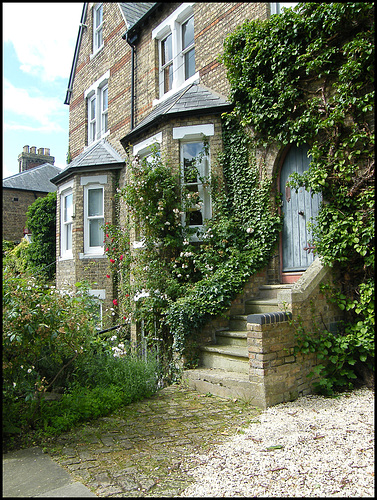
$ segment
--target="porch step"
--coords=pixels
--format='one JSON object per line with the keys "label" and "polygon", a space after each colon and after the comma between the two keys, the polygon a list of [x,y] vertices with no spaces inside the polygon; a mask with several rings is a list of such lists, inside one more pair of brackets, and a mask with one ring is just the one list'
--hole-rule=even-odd
{"label": "porch step", "polygon": [[281,290],[288,289],[292,288],[293,284],[276,284],[274,285],[262,285],[259,287],[258,296],[255,298],[262,299],[276,299],[277,297],[277,293]]}
{"label": "porch step", "polygon": [[277,299],[262,299],[256,298],[245,301],[245,313],[248,314],[265,313],[274,312],[279,310]]}
{"label": "porch step", "polygon": [[223,329],[216,332],[216,345],[227,346],[238,346],[247,347],[247,330],[239,331],[232,331]]}
{"label": "porch step", "polygon": [[247,347],[246,346],[222,345],[206,345],[201,347],[201,356],[200,363],[203,368],[220,368],[224,370],[232,372],[245,373],[247,374],[249,370],[249,363]]}
{"label": "porch step", "polygon": [[254,396],[249,379],[248,374],[224,370],[225,369],[199,368],[197,369],[185,370],[183,373],[183,381],[188,383],[189,387],[203,394],[210,394],[229,399],[240,399],[252,403]]}

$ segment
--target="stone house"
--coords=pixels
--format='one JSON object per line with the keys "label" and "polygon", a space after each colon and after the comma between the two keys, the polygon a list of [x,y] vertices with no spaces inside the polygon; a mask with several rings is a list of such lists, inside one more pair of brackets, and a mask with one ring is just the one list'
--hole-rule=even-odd
{"label": "stone house", "polygon": [[49,181],[60,172],[61,168],[54,166],[55,158],[51,156],[49,148],[39,148],[37,151],[34,145],[29,150],[29,146],[24,146],[23,151],[18,155],[19,169],[19,173],[3,179],[3,212],[2,217],[3,239],[19,243],[24,236],[28,234],[26,227],[26,212],[28,208],[37,198],[46,196],[50,192],[56,191],[56,185]]}
{"label": "stone house", "polygon": [[[115,222],[114,194],[117,186],[122,187],[126,181],[127,151],[142,158],[149,155],[152,147],[167,155],[175,165],[191,159],[202,147],[204,135],[210,141],[206,169],[216,169],[216,156],[222,149],[221,113],[232,108],[226,97],[229,89],[225,68],[218,60],[225,37],[246,19],[267,19],[271,14],[279,12],[279,4],[266,2],[216,3],[209,2],[161,3],[138,2],[134,3],[84,3],[65,103],[70,106],[69,147],[72,162],[52,180],[57,185],[57,288],[72,288],[77,281],[88,280],[92,283],[91,293],[102,299],[102,313],[111,308],[117,292],[108,277],[109,265],[105,254],[103,224]],[[310,201],[303,192],[296,195],[284,190],[289,173],[307,168],[306,150],[292,148],[288,151],[268,151],[267,164],[271,176],[278,171],[287,211],[291,211],[276,254],[269,265],[248,282],[242,295],[235,299],[229,311],[230,321],[216,319],[204,329],[200,337],[203,344],[201,369],[185,371],[190,384],[198,389],[228,397],[243,396],[262,408],[312,391],[306,375],[316,361],[312,358],[300,359],[293,355],[293,333],[289,323],[291,314],[303,313],[305,321],[311,322],[306,304],[315,297],[328,325],[337,323],[337,312],[330,310],[319,292],[319,284],[329,273],[311,253],[301,249],[307,244],[306,220],[318,210],[320,199]],[[211,217],[211,199],[204,194],[204,204],[187,224],[200,226],[205,217]],[[283,312],[283,304],[287,305],[287,312]]]}

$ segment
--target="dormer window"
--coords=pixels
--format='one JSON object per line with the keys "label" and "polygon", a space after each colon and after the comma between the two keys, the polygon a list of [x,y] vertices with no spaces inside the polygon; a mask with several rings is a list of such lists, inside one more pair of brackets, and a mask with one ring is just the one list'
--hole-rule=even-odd
{"label": "dormer window", "polygon": [[101,3],[93,7],[93,53],[97,52],[103,45],[103,7]]}
{"label": "dormer window", "polygon": [[159,98],[166,98],[190,83],[198,80],[199,74],[195,72],[195,53],[193,4],[189,3],[183,4],[158,26],[152,32],[152,37],[158,41],[159,66]]}

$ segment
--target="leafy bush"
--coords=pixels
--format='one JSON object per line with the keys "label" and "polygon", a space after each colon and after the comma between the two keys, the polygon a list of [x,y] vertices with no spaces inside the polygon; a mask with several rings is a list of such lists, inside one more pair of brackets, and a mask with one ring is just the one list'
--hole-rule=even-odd
{"label": "leafy bush", "polygon": [[26,213],[27,217],[26,225],[32,234],[32,240],[28,250],[28,266],[36,272],[45,274],[50,280],[55,274],[56,248],[56,192],[52,192],[45,196],[37,198],[34,203],[30,205]]}
{"label": "leafy bush", "polygon": [[[77,293],[60,292],[42,281],[22,275],[16,277],[7,267],[3,274],[3,438],[8,448],[15,439],[22,439],[25,445],[32,432],[40,437],[66,430],[72,425],[87,418],[93,418],[112,410],[119,405],[150,395],[156,390],[159,375],[158,364],[155,357],[142,360],[125,349],[120,339],[115,347],[109,339],[99,337],[93,319],[93,310],[96,306],[85,285],[77,284]],[[61,401],[50,401],[45,399],[52,392],[62,395]]]}

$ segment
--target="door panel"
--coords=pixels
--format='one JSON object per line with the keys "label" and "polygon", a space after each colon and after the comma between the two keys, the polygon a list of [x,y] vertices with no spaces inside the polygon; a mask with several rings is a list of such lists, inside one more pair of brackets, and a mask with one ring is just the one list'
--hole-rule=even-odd
{"label": "door panel", "polygon": [[292,188],[287,188],[287,184],[290,174],[294,172],[301,174],[309,168],[310,160],[307,155],[308,150],[308,146],[305,145],[300,147],[292,146],[285,159],[281,170],[280,183],[280,189],[283,195],[283,204],[282,208],[284,217],[282,236],[282,272],[290,272],[303,271],[308,268],[314,259],[313,251],[307,251],[312,239],[312,235],[307,225],[311,218],[317,216],[322,198],[320,194],[316,194],[313,196],[301,186],[297,192]]}

